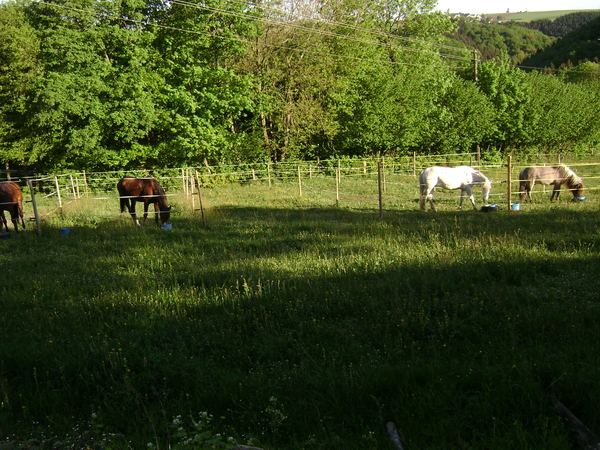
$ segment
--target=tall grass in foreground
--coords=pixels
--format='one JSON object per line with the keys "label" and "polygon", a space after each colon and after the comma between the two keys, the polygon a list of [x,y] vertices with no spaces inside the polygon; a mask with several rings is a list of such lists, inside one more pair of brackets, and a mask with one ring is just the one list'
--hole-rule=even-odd
{"label": "tall grass in foreground", "polygon": [[[385,423],[394,422],[407,449],[567,449],[572,438],[552,408],[551,396],[556,396],[593,430],[600,431],[599,341],[600,281],[598,201],[591,197],[587,202],[550,204],[545,194],[516,214],[456,211],[456,198],[448,201],[439,213],[420,213],[411,193],[401,194],[380,222],[375,204],[335,207],[333,198],[299,197],[292,184],[213,187],[203,191],[208,229],[183,203],[174,209],[172,231],[159,230],[150,219],[144,228],[135,228],[128,216],[107,215],[118,210],[117,204],[80,201],[45,219],[40,238],[31,231],[0,242],[0,439],[60,436],[79,430],[104,430],[116,437],[112,447],[143,449],[148,443],[165,450],[176,441],[169,425],[179,415],[184,422],[205,411],[213,415],[213,428],[242,442],[269,449],[390,449]],[[70,237],[59,235],[61,226],[75,227]]]}

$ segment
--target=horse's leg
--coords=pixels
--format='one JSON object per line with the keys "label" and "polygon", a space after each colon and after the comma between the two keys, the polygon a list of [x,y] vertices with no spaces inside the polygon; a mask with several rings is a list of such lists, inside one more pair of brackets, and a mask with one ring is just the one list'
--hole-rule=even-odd
{"label": "horse's leg", "polygon": [[149,203],[147,200],[144,200],[144,215],[143,217],[144,221],[144,225],[145,223],[148,215],[148,211]]}
{"label": "horse's leg", "polygon": [[529,200],[530,203],[533,203],[532,194],[533,187],[535,186],[535,180],[533,179],[534,180],[529,180],[525,182],[525,201]]}
{"label": "horse's leg", "polygon": [[420,205],[420,209],[424,211],[426,210],[426,186],[422,185],[420,187],[420,197],[419,201]]}
{"label": "horse's leg", "polygon": [[19,216],[21,220],[21,223],[24,231],[26,228],[24,220],[23,209],[22,203],[21,202],[18,206],[18,210]]}
{"label": "horse's leg", "polygon": [[558,182],[554,182],[556,183],[553,183],[553,190],[550,201],[552,202],[555,198],[557,202],[558,200],[559,202],[560,189],[560,185]]}
{"label": "horse's leg", "polygon": [[425,205],[428,201],[429,202],[431,209],[431,210],[436,211],[436,210],[433,198],[433,192],[435,189],[435,187],[426,190],[424,198],[424,201]]}
{"label": "horse's leg", "polygon": [[[465,188],[465,192],[468,196],[472,204],[474,210],[477,210],[476,204],[475,197],[473,193],[473,189],[471,185],[468,185],[466,189]],[[462,203],[462,197],[461,199],[461,205]]]}
{"label": "horse's leg", "polygon": [[127,207],[134,223],[137,227],[141,226],[136,214],[136,204],[135,200],[131,199],[129,203],[128,201]]}
{"label": "horse's leg", "polygon": [[160,226],[159,219],[160,211],[160,207],[159,202],[154,202],[155,216],[156,225],[159,226]]}
{"label": "horse's leg", "polygon": [[19,233],[18,222],[18,217],[19,219],[18,212],[18,207],[16,203],[10,211],[11,216],[11,220],[12,222],[16,233]]}
{"label": "horse's leg", "polygon": [[6,229],[6,232],[9,232],[9,230],[7,222],[5,215],[4,210],[1,210],[0,213],[0,232],[2,232],[2,226],[3,224]]}
{"label": "horse's leg", "polygon": [[474,196],[472,192],[472,186],[468,185],[465,187],[461,188],[461,191],[459,205],[459,210],[462,210],[463,200],[464,202],[464,197],[467,196],[471,201],[473,205],[474,209],[476,209]]}

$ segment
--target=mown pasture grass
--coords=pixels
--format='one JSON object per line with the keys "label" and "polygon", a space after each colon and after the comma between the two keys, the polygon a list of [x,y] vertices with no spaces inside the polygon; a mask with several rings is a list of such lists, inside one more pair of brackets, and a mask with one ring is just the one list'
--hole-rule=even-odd
{"label": "mown pasture grass", "polygon": [[[390,448],[385,422],[395,422],[406,448],[449,449],[566,449],[572,438],[552,407],[551,396],[556,396],[593,430],[600,430],[598,375],[600,287],[598,202],[591,191],[586,202],[550,202],[548,191],[516,214],[456,211],[457,195],[440,192],[439,213],[419,212],[414,185],[388,179],[384,215],[380,221],[374,179],[342,180],[344,194],[336,207],[335,183],[318,177],[304,180],[302,198],[295,182],[232,184],[203,190],[207,229],[184,197],[174,197],[173,231],[159,230],[151,220],[140,230],[126,215],[118,216],[117,201],[80,200],[45,218],[39,238],[32,229],[1,242],[0,335],[0,438],[60,435],[95,423],[124,437],[122,447],[140,448],[151,442],[163,449],[174,443],[168,426],[177,415],[187,418],[205,410],[214,415],[216,429],[245,442],[268,449]],[[74,227],[71,236],[61,236],[58,227]]]}

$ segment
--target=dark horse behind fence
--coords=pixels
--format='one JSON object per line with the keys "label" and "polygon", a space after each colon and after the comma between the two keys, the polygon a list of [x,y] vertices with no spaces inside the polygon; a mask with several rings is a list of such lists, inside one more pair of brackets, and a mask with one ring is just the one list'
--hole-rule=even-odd
{"label": "dark horse behind fence", "polygon": [[154,204],[156,222],[159,226],[159,215],[162,225],[166,225],[169,221],[171,208],[168,204],[167,198],[165,192],[155,178],[144,178],[124,177],[118,182],[117,187],[120,197],[121,213],[127,208],[135,224],[140,226],[140,223],[136,216],[136,202],[144,202],[144,222],[148,215],[148,208],[150,203]]}
{"label": "dark horse behind fence", "polygon": [[559,200],[560,189],[563,184],[570,190],[573,196],[573,201],[582,196],[584,188],[582,179],[571,169],[562,163],[555,167],[545,166],[534,166],[525,168],[519,175],[519,192],[520,190],[519,198],[521,202],[528,199],[532,202],[531,192],[535,184],[552,185],[553,191],[550,200]]}
{"label": "dark horse behind fence", "polygon": [[23,217],[23,197],[21,188],[16,182],[0,182],[0,232],[2,232],[2,224],[5,227],[7,232],[9,231],[8,224],[3,211],[9,211],[16,232],[19,232],[18,225],[18,220],[20,218],[23,229],[26,229]]}

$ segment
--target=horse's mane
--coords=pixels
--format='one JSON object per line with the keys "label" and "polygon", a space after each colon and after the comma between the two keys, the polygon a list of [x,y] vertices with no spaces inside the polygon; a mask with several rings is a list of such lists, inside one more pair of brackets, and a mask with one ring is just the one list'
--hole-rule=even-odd
{"label": "horse's mane", "polygon": [[484,184],[491,184],[491,180],[484,174],[481,172],[477,170],[475,170],[472,174],[474,181],[479,184],[479,183]]}
{"label": "horse's mane", "polygon": [[578,186],[582,186],[583,182],[581,178],[570,168],[564,164],[558,164],[557,168],[561,174],[562,177],[566,180],[569,187]]}

